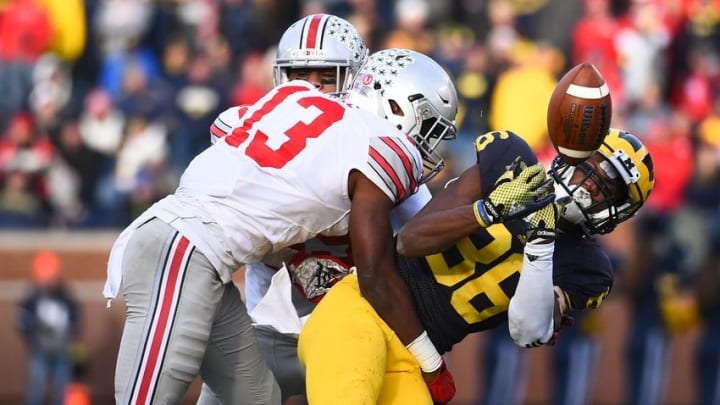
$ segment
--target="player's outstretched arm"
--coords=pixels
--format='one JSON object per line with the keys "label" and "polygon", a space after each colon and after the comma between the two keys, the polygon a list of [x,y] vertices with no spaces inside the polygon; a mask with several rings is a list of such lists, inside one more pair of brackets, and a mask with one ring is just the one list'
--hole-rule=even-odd
{"label": "player's outstretched arm", "polygon": [[471,167],[456,181],[451,183],[446,191],[435,197],[441,202],[435,204],[431,203],[414,219],[408,222],[401,230],[398,236],[398,250],[401,254],[409,256],[427,255],[439,252],[452,245],[460,238],[468,235],[476,230],[517,218],[521,218],[548,205],[554,199],[552,179],[547,178],[543,166],[539,163],[527,167],[519,156],[496,181],[487,196],[480,196],[480,170],[475,166]]}

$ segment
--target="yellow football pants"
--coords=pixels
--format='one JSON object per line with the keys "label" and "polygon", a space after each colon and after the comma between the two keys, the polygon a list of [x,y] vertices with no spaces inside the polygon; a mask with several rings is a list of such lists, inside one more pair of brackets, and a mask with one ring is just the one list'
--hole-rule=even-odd
{"label": "yellow football pants", "polygon": [[432,404],[432,400],[421,373],[419,365],[415,359],[385,322],[380,318],[369,303],[361,296],[357,277],[350,274],[334,286],[313,311],[299,337],[298,352],[300,360],[306,368],[306,386],[309,405],[365,405],[380,404],[385,405]]}

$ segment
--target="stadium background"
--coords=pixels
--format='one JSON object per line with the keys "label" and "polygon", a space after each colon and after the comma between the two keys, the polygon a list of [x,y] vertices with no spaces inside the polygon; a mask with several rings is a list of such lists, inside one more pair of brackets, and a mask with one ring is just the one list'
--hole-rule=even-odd
{"label": "stadium background", "polygon": [[[704,325],[687,322],[681,313],[695,297],[699,274],[716,272],[720,158],[720,0],[452,0],[331,0],[299,1],[271,0],[0,0],[0,215],[0,359],[0,403],[21,403],[26,381],[26,353],[15,327],[15,305],[29,284],[32,256],[39,249],[52,249],[61,253],[63,275],[83,305],[82,343],[88,351],[88,381],[95,403],[111,403],[114,358],[122,326],[122,301],[106,309],[101,290],[109,247],[123,225],[150,203],[172,190],[182,169],[209,141],[208,126],[226,106],[251,102],[272,85],[271,66],[273,48],[284,28],[304,14],[326,11],[347,18],[361,30],[371,50],[392,47],[410,47],[433,56],[455,77],[461,100],[460,137],[447,145],[448,169],[431,185],[435,187],[472,162],[472,138],[492,128],[512,129],[524,136],[546,162],[552,155],[545,132],[545,108],[556,79],[578,61],[591,61],[602,71],[611,87],[615,114],[613,125],[632,131],[647,143],[655,159],[657,187],[641,216],[603,240],[619,269],[616,286],[594,320],[601,353],[596,357],[592,403],[617,404],[624,402],[628,378],[624,364],[630,327],[641,319],[631,303],[664,298],[682,311],[665,313],[670,352],[664,398],[665,404],[689,404],[697,401],[695,357]],[[473,404],[482,394],[482,349],[486,339],[480,334],[470,337],[450,353],[449,362],[459,388],[455,404]],[[548,359],[554,347],[530,350],[526,403],[548,402],[553,373]],[[654,288],[661,276],[669,274],[677,281],[674,289],[661,295]],[[655,294],[637,293],[648,288]],[[198,391],[195,384],[188,400]]]}

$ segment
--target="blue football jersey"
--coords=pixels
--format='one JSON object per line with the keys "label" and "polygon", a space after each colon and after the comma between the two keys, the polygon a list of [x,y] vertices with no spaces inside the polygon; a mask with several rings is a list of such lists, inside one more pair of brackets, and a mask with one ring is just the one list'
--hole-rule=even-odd
{"label": "blue football jersey", "polygon": [[[470,333],[486,330],[506,323],[509,302],[515,291],[522,270],[524,225],[519,220],[490,226],[457,241],[455,245],[440,253],[420,258],[398,257],[398,269],[414,295],[421,320],[436,348],[443,354]],[[554,283],[563,289],[572,309],[596,308],[609,292],[613,282],[612,266],[605,252],[596,241],[560,232],[556,239],[553,274]],[[488,195],[496,180],[519,155],[528,166],[538,162],[535,154],[524,140],[510,131],[497,131],[479,136],[475,142],[477,157],[476,167],[480,171],[483,195]]]}

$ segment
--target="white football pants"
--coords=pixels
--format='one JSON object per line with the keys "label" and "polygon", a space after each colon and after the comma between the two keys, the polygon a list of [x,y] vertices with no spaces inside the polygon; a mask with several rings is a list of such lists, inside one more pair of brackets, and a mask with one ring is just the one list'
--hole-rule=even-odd
{"label": "white football pants", "polygon": [[117,360],[115,380],[115,398],[117,404],[180,404],[191,382],[198,375],[209,385],[223,404],[279,404],[281,396],[278,384],[263,360],[256,342],[250,320],[235,284],[223,284],[207,259],[181,234],[160,219],[152,219],[136,230],[128,243],[123,262],[123,281],[122,290],[126,305],[126,320]]}

